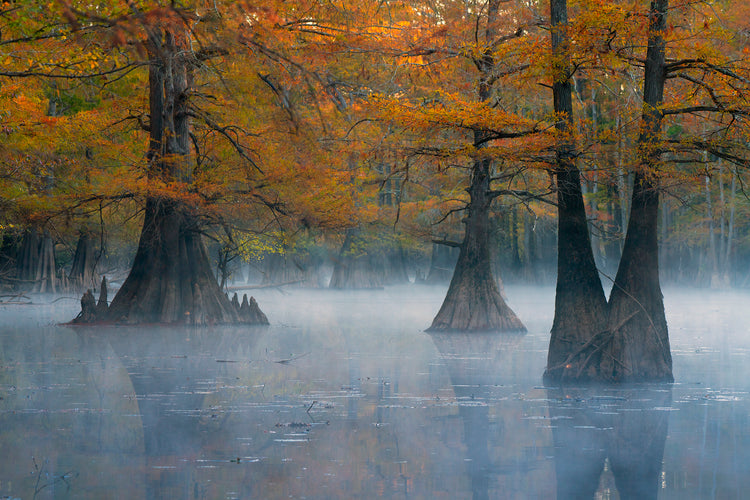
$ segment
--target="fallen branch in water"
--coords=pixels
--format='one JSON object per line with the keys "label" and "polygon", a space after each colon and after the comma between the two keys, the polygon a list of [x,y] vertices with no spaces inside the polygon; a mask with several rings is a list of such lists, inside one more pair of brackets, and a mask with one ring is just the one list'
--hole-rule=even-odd
{"label": "fallen branch in water", "polygon": [[[13,299],[18,299],[20,300],[6,300],[8,301],[0,300],[0,305],[1,304],[20,304],[24,305],[32,303],[31,298],[22,293],[16,293],[18,294],[0,295],[0,299],[2,299],[6,297]],[[28,302],[21,302],[20,299],[24,299],[28,300]]]}
{"label": "fallen branch in water", "polygon": [[287,364],[291,362],[292,361],[299,359],[312,353],[308,352],[303,354],[286,359],[275,361],[275,363],[283,364]]}

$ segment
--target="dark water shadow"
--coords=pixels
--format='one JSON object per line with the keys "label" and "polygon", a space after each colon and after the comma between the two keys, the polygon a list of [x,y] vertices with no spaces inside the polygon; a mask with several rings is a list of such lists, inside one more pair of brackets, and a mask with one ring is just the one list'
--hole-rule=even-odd
{"label": "dark water shadow", "polygon": [[672,386],[666,385],[618,386],[597,386],[562,389],[548,389],[549,413],[552,423],[558,500],[595,498],[600,489],[613,489],[607,478],[610,473],[620,499],[656,499],[660,488],[660,478],[672,398]]}

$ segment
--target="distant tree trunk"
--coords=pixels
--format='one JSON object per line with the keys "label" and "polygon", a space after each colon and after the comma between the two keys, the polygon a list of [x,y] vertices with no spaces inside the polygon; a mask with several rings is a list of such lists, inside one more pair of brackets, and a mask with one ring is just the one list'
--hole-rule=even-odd
{"label": "distant tree trunk", "polygon": [[597,364],[600,355],[597,344],[591,340],[605,328],[607,308],[606,299],[595,262],[590,239],[579,171],[575,163],[573,142],[567,135],[572,132],[572,103],[567,44],[567,0],[551,0],[552,43],[554,52],[561,62],[560,74],[554,76],[553,87],[554,110],[559,115],[556,127],[562,136],[556,148],[556,164],[554,170],[557,186],[558,218],[558,271],[555,302],[555,313],[551,334],[545,380],[550,382],[599,378]]}
{"label": "distant tree trunk", "polygon": [[[0,242],[0,283],[2,283],[4,278],[11,277],[16,275],[16,271],[17,241],[15,235],[8,233],[4,233]],[[0,288],[4,285],[0,284]]]}
{"label": "distant tree trunk", "polygon": [[288,251],[282,253],[273,253],[265,255],[263,261],[264,267],[263,272],[262,285],[266,285],[287,284],[304,287],[318,288],[322,286],[322,279],[320,271],[321,263],[313,256],[308,253],[299,253]]}
{"label": "distant tree trunk", "polygon": [[734,233],[735,215],[736,178],[737,172],[732,168],[732,177],[729,200],[729,219],[727,225],[726,241],[724,246],[725,254],[722,256],[723,260],[723,280],[727,286],[730,286],[732,282],[730,275],[732,271],[732,254]]}
{"label": "distant tree trunk", "polygon": [[68,277],[76,291],[84,291],[88,288],[95,288],[99,279],[95,272],[96,260],[94,244],[88,232],[82,231],[79,236],[70,272]]}
{"label": "distant tree trunk", "polygon": [[33,228],[24,233],[16,261],[16,289],[42,293],[47,292],[57,293],[57,281],[54,243],[50,234],[45,230],[41,238],[37,229]]}
{"label": "distant tree trunk", "polygon": [[344,242],[334,265],[333,273],[329,284],[329,288],[340,289],[362,289],[383,288],[383,282],[382,269],[378,269],[367,247],[367,243],[360,235],[359,229],[349,229],[346,233]]}
{"label": "distant tree trunk", "polygon": [[410,283],[406,265],[406,258],[404,249],[398,242],[394,247],[384,248],[382,257],[383,261],[384,276],[383,280],[385,285],[396,285]]}
{"label": "distant tree trunk", "polygon": [[35,227],[25,231],[22,237],[21,244],[16,260],[16,276],[18,280],[18,287],[20,290],[33,288],[33,283],[36,278],[36,271],[40,258],[39,250],[40,246],[40,242],[39,233]]}
{"label": "distant tree trunk", "polygon": [[639,141],[639,155],[640,167],[635,174],[629,222],[622,256],[609,302],[609,341],[603,349],[601,367],[603,378],[615,381],[673,381],[672,363],[662,294],[659,279],[657,223],[659,203],[657,169],[661,154],[659,145],[663,115],[660,109],[662,103],[665,78],[665,45],[663,34],[666,28],[666,14],[669,0],[654,0],[651,5],[648,46],[644,77],[644,102]]}
{"label": "distant tree trunk", "polygon": [[433,243],[430,267],[425,282],[428,284],[438,284],[449,283],[454,272],[458,256],[458,247],[451,246],[439,243]]}
{"label": "distant tree trunk", "polygon": [[[201,238],[201,229],[197,215],[188,203],[179,199],[151,196],[146,201],[144,220],[138,248],[131,272],[110,305],[108,317],[110,321],[128,323],[157,323],[216,324],[243,323],[240,312],[222,292],[211,270],[209,258]],[[148,156],[151,163],[150,176],[160,176],[168,182],[189,182],[192,169],[188,158],[190,150],[188,101],[191,88],[191,66],[195,63],[185,42],[169,31],[154,29],[149,36],[148,45],[151,57],[149,74],[150,126],[150,144]]]}
{"label": "distant tree trunk", "polygon": [[47,292],[52,293],[57,293],[57,279],[56,264],[54,246],[54,241],[49,233],[46,230],[43,235],[39,249],[39,260],[37,264],[33,291],[43,293]]}
{"label": "distant tree trunk", "polygon": [[[718,258],[719,252],[717,248],[713,203],[712,204],[711,181],[709,176],[704,176],[706,195],[706,213],[708,240],[708,263],[709,285],[712,288],[720,288],[719,267],[719,262]],[[723,182],[719,177],[719,183]]]}

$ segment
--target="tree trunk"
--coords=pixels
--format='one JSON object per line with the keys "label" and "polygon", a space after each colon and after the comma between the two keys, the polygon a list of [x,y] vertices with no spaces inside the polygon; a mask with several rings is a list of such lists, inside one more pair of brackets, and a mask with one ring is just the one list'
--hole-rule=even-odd
{"label": "tree trunk", "polygon": [[399,242],[391,246],[384,248],[382,256],[384,272],[384,283],[387,285],[395,285],[410,283],[406,265],[406,257],[404,248]]}
{"label": "tree trunk", "polygon": [[727,225],[726,242],[724,246],[725,250],[723,257],[723,279],[728,287],[732,284],[731,276],[732,270],[732,256],[734,232],[736,184],[737,173],[733,168],[731,173],[732,177],[730,192],[729,219]]}
{"label": "tree trunk", "polygon": [[[525,326],[506,303],[499,292],[492,269],[489,245],[489,212],[493,197],[491,190],[491,159],[481,158],[473,162],[469,189],[469,202],[465,219],[465,231],[454,273],[442,306],[428,331],[481,331],[526,332]],[[475,62],[480,72],[478,95],[479,101],[487,101],[491,95],[491,81],[495,63],[492,50],[488,47]],[[489,47],[496,42],[496,31],[501,0],[490,0],[487,5],[487,26],[484,34],[485,42]],[[479,150],[485,146],[488,133],[480,129],[474,129],[473,146]]]}
{"label": "tree trunk", "polygon": [[489,238],[490,176],[490,160],[479,160],[474,163],[471,186],[469,190],[470,198],[467,216],[465,220],[465,233],[455,270],[444,302],[428,331],[526,331],[525,327],[505,302],[499,292],[493,275],[490,261]]}
{"label": "tree trunk", "polygon": [[57,293],[57,274],[54,247],[54,241],[49,233],[45,230],[41,243],[39,251],[39,259],[36,272],[35,283],[33,291],[43,293],[47,292],[52,293]]}
{"label": "tree trunk", "polygon": [[95,288],[99,279],[95,272],[96,260],[94,245],[88,232],[84,231],[80,233],[69,275],[68,277],[72,284],[74,290],[79,291],[84,291],[89,288]]}
{"label": "tree trunk", "polygon": [[555,313],[549,346],[547,367],[544,376],[545,381],[582,380],[599,378],[597,366],[599,359],[598,344],[592,341],[606,326],[606,299],[597,270],[591,245],[581,185],[580,173],[575,163],[573,141],[566,136],[572,131],[572,103],[567,46],[567,0],[551,0],[552,42],[553,50],[562,61],[562,75],[556,75],[553,84],[554,108],[559,117],[556,127],[561,136],[556,149],[555,175],[557,184],[558,222],[558,271],[555,304]]}
{"label": "tree trunk", "polygon": [[359,229],[351,229],[346,232],[345,239],[338,257],[335,263],[329,287],[335,289],[370,289],[383,287],[382,269],[375,265],[374,260],[368,252],[367,243],[359,234]]}
{"label": "tree trunk", "polygon": [[[209,258],[201,238],[201,229],[193,207],[181,199],[151,196],[146,201],[144,220],[138,248],[130,274],[111,303],[107,320],[131,324],[142,323],[195,324],[268,323],[263,314],[252,321],[244,320],[237,306],[233,306],[220,288],[211,270]],[[155,29],[149,35],[150,64],[149,77],[150,124],[149,175],[170,182],[189,183],[191,175],[188,102],[191,83],[190,67],[195,63],[189,59],[191,53],[172,32]]]}
{"label": "tree trunk", "polygon": [[662,103],[665,78],[665,43],[662,35],[665,29],[668,0],[655,0],[651,5],[648,47],[644,78],[644,103],[639,140],[639,152],[640,168],[635,175],[628,229],[623,254],[609,301],[609,341],[603,349],[601,368],[604,379],[616,381],[673,381],[671,356],[662,294],[659,279],[657,225],[659,200],[657,171],[661,153],[659,147],[663,114],[659,109]]}
{"label": "tree trunk", "polygon": [[449,283],[454,272],[458,256],[458,248],[453,246],[433,242],[430,266],[425,282],[426,284],[440,284]]}
{"label": "tree trunk", "polygon": [[193,217],[182,203],[172,200],[151,198],[147,202],[145,218],[138,249],[131,272],[110,305],[109,316],[110,321],[133,324],[140,323],[228,324],[241,322],[238,308],[233,307],[220,288],[211,270],[208,256]]}
{"label": "tree trunk", "polygon": [[40,258],[39,252],[40,244],[39,233],[35,227],[24,232],[16,260],[16,277],[18,281],[17,288],[20,290],[28,290],[33,287],[33,283],[36,278],[36,271]]}
{"label": "tree trunk", "polygon": [[303,251],[297,252],[285,251],[282,253],[273,253],[265,255],[263,261],[264,267],[261,285],[267,285],[288,284],[294,286],[317,288],[322,287],[321,266],[321,262],[308,252]]}

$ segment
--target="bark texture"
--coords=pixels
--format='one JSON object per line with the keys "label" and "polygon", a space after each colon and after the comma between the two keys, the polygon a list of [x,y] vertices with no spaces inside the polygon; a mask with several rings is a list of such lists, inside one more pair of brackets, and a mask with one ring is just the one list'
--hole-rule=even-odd
{"label": "bark texture", "polygon": [[600,378],[598,366],[601,356],[600,344],[591,340],[606,329],[607,303],[593,255],[581,185],[580,173],[575,162],[575,146],[569,136],[572,132],[572,93],[566,28],[568,21],[566,0],[551,0],[552,46],[561,67],[553,82],[554,108],[559,117],[556,127],[560,135],[556,150],[556,163],[554,171],[557,187],[558,219],[558,271],[555,302],[555,313],[551,334],[545,380],[549,382]]}
{"label": "bark texture", "polygon": [[149,199],[147,205],[143,228],[138,249],[131,272],[113,300],[109,310],[109,320],[121,323],[163,323],[206,324],[227,324],[244,322],[237,310],[221,290],[210,268],[208,256],[193,218],[184,205],[173,200]]}

